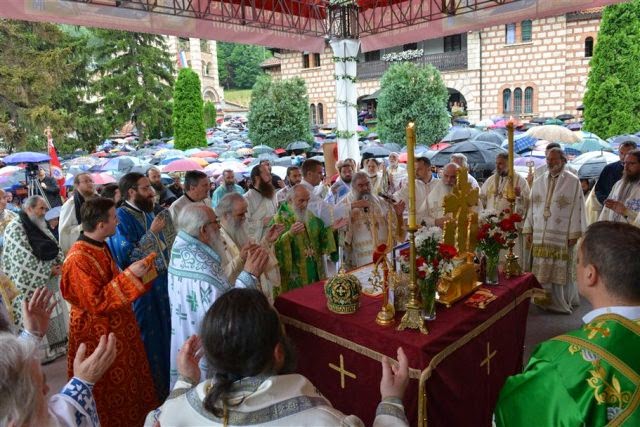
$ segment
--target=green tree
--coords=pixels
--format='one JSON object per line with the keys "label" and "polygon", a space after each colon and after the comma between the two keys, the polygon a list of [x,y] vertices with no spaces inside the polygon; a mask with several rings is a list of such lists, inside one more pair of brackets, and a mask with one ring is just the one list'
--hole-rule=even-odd
{"label": "green tree", "polygon": [[257,77],[264,74],[260,64],[266,59],[272,56],[271,52],[264,47],[231,43],[219,42],[217,45],[217,50],[219,77],[221,85],[228,89],[232,88],[245,89],[251,88],[255,84]]}
{"label": "green tree", "polygon": [[416,123],[416,143],[430,145],[440,140],[446,133],[450,123],[446,106],[448,98],[448,92],[437,69],[430,64],[420,67],[408,62],[394,64],[386,71],[381,80],[381,87],[378,99],[377,113],[378,121],[377,130],[381,139],[386,142],[406,143],[405,127],[410,120]]}
{"label": "green tree", "polygon": [[585,129],[605,138],[625,133],[634,133],[640,130],[640,93],[638,89],[640,83],[640,0],[633,0],[628,2],[607,6],[604,10],[591,64],[584,101]]}
{"label": "green tree", "polygon": [[179,72],[174,91],[173,123],[175,148],[184,150],[186,149],[206,146],[206,137],[203,116],[203,101],[201,93],[201,84],[198,76],[194,71],[189,68],[183,68]]}
{"label": "green tree", "polygon": [[203,111],[204,124],[205,128],[212,128],[216,126],[217,110],[215,104],[210,101],[206,101],[204,104]]}
{"label": "green tree", "polygon": [[69,41],[56,25],[44,23],[37,23],[0,19],[0,82],[0,138],[4,140],[5,148],[10,152],[17,150],[24,150],[28,142],[40,151],[45,151],[46,145],[42,130],[51,125],[55,136],[63,135],[73,129],[73,119],[68,111],[55,102],[58,89],[66,84],[69,76],[75,69],[72,58],[74,54]]}
{"label": "green tree", "polygon": [[171,98],[173,82],[173,63],[164,40],[161,36],[155,35],[112,30],[92,29],[97,41],[94,51],[95,75],[93,89],[103,116],[110,130],[120,129],[130,119],[135,117],[140,137],[158,137],[170,127],[171,111],[167,102]]}
{"label": "green tree", "polygon": [[309,116],[309,101],[304,80],[298,77],[292,79],[273,81],[269,76],[260,76],[253,87],[248,119],[249,127],[249,137],[255,145],[265,144],[274,147],[282,147],[297,140],[312,141]]}

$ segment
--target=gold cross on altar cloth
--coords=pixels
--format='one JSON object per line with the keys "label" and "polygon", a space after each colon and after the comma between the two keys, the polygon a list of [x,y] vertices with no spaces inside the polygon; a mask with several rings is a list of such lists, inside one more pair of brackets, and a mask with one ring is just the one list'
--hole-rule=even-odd
{"label": "gold cross on altar cloth", "polygon": [[345,375],[353,379],[356,379],[356,375],[344,369],[344,359],[342,354],[339,355],[340,366],[334,365],[336,364],[330,363],[328,364],[330,368],[335,370],[339,372],[340,374],[340,380],[341,388],[344,389],[345,387]]}
{"label": "gold cross on altar cloth", "polygon": [[490,375],[490,367],[491,359],[496,355],[497,351],[495,350],[492,352],[490,352],[490,342],[487,342],[486,346],[487,350],[487,357],[481,362],[480,367],[484,366],[486,363],[487,367],[487,375]]}

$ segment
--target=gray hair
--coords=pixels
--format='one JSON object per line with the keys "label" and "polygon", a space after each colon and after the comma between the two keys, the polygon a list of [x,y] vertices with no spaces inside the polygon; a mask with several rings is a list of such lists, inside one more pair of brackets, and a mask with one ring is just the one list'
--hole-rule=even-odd
{"label": "gray hair", "polygon": [[287,200],[292,202],[296,192],[296,191],[302,188],[310,194],[309,190],[302,184],[296,184],[288,191],[287,196]]}
{"label": "gray hair", "polygon": [[202,227],[206,225],[209,220],[208,212],[211,208],[202,204],[188,204],[179,214],[177,220],[177,228],[193,237],[198,237]]}
{"label": "gray hair", "polygon": [[456,163],[455,162],[455,160],[460,160],[462,164],[463,165],[458,165],[467,168],[469,167],[466,155],[465,155],[461,153],[453,153],[450,158],[452,162]]}
{"label": "gray hair", "polygon": [[220,201],[215,209],[216,214],[220,217],[223,218],[231,214],[236,203],[241,202],[239,201],[245,202],[244,197],[238,193],[233,192],[225,195]]}
{"label": "gray hair", "polygon": [[44,198],[41,196],[37,195],[33,195],[25,199],[25,200],[23,204],[23,210],[32,209],[36,207],[38,203],[41,199],[44,203]]}
{"label": "gray hair", "polygon": [[358,181],[361,180],[365,180],[369,181],[369,178],[366,172],[360,171],[352,175],[352,184],[354,184]]}
{"label": "gray hair", "polygon": [[39,362],[36,358],[36,348],[33,343],[21,340],[9,333],[0,333],[0,378],[0,425],[7,425],[13,423],[17,425],[32,425],[38,412],[37,403],[37,396],[41,392],[34,383],[32,371],[34,359],[39,369]]}

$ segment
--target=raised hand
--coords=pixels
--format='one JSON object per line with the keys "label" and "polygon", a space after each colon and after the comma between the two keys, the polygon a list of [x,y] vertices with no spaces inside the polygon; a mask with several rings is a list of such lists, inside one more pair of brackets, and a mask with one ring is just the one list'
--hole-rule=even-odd
{"label": "raised hand", "polygon": [[268,243],[272,243],[276,241],[284,231],[286,227],[282,224],[273,224],[275,225],[271,226],[266,235],[266,239]]}
{"label": "raised hand", "polygon": [[116,344],[117,340],[114,334],[110,333],[108,336],[102,335],[98,345],[90,356],[85,357],[86,347],[84,343],[80,344],[75,357],[73,367],[73,375],[86,382],[94,384],[99,380],[114,361],[117,355]]}
{"label": "raised hand", "polygon": [[402,399],[409,381],[408,360],[401,346],[397,350],[398,364],[391,364],[389,360],[385,355],[382,360],[382,378],[380,384],[381,399],[384,399],[390,397],[394,397]]}
{"label": "raised hand", "polygon": [[291,226],[290,231],[293,234],[298,234],[302,233],[305,229],[305,224],[299,221],[297,222],[296,222]]}
{"label": "raised hand", "polygon": [[32,294],[31,298],[22,301],[22,307],[24,328],[29,332],[33,334],[41,337],[45,335],[47,331],[51,314],[56,305],[56,301],[52,301],[53,293],[46,288],[40,287]]}
{"label": "raised hand", "polygon": [[147,272],[148,272],[152,265],[148,264],[145,259],[143,259],[133,263],[129,266],[129,270],[138,278],[140,278],[144,277]]}
{"label": "raised hand", "polygon": [[193,383],[197,383],[200,381],[201,373],[199,362],[203,355],[201,341],[197,335],[191,335],[179,350],[177,360],[177,370],[180,375],[188,379]]}
{"label": "raised hand", "polygon": [[269,256],[268,252],[264,248],[260,247],[249,253],[246,261],[244,265],[244,270],[249,273],[258,278],[263,272],[268,260]]}
{"label": "raised hand", "polygon": [[166,219],[163,217],[165,216],[157,215],[154,219],[150,227],[150,230],[154,233],[158,233],[162,231],[166,224]]}
{"label": "raised hand", "polygon": [[347,219],[343,217],[335,221],[331,226],[332,229],[334,230],[338,230],[344,228],[348,223]]}

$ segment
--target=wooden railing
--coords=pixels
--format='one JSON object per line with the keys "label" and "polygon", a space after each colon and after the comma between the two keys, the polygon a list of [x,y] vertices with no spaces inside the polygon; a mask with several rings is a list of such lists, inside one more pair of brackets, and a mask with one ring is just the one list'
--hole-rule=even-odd
{"label": "wooden railing", "polygon": [[[418,65],[431,64],[440,71],[444,71],[463,70],[467,68],[467,50],[448,52],[427,55],[410,61]],[[375,61],[359,62],[357,66],[357,77],[361,80],[367,80],[379,78],[389,67],[393,63],[380,60]]]}

